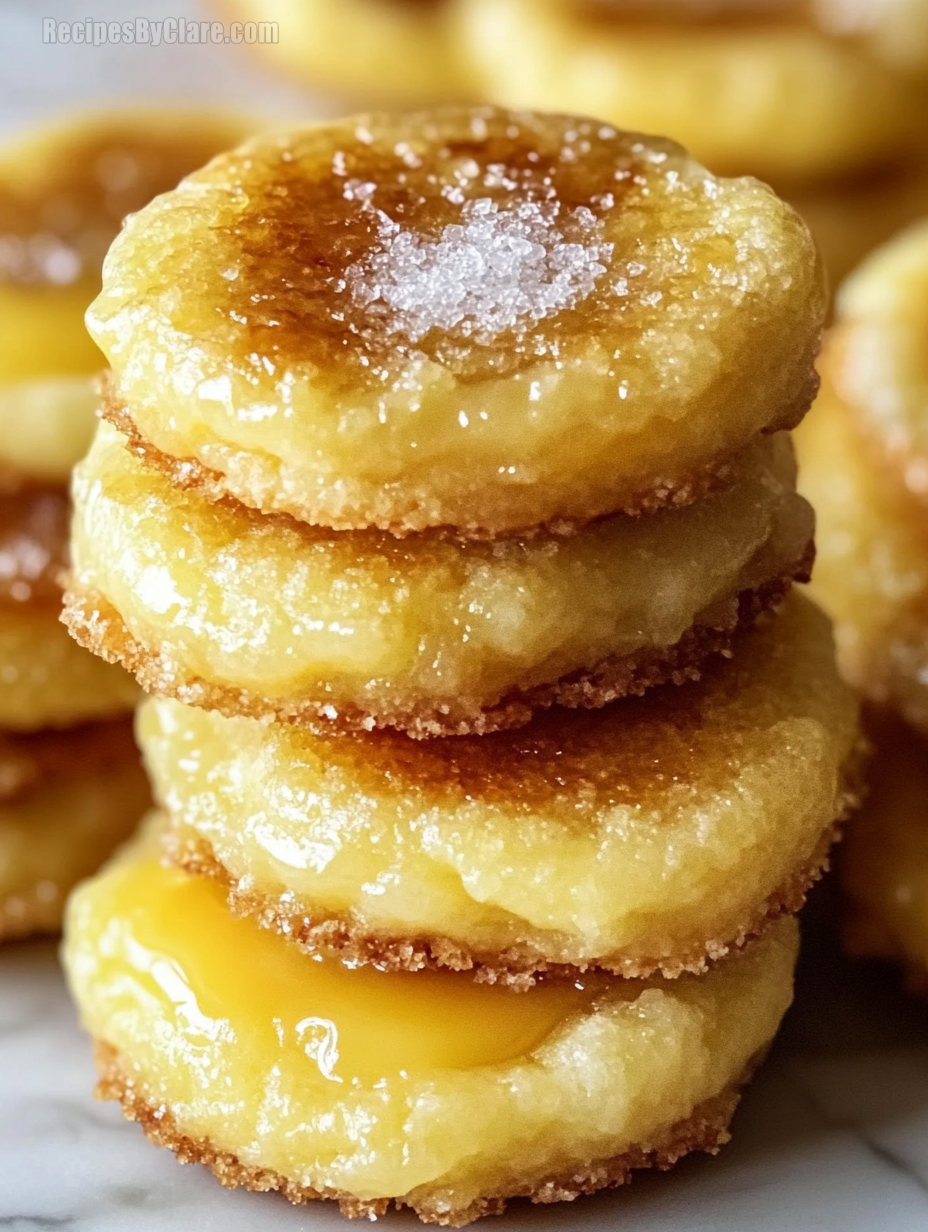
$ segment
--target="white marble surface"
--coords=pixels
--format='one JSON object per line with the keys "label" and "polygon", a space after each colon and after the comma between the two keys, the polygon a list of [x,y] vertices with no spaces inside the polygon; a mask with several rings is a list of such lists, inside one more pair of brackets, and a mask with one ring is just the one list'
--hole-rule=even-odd
{"label": "white marble surface", "polygon": [[[926,1232],[928,1228],[928,1009],[900,998],[890,973],[842,965],[821,926],[813,928],[799,1000],[770,1062],[746,1098],[736,1121],[736,1141],[717,1159],[690,1160],[670,1175],[641,1179],[629,1189],[560,1207],[514,1209],[504,1223],[548,1230],[613,1227],[641,1232]],[[167,1153],[155,1149],[112,1106],[95,1103],[89,1095],[94,1081],[89,1047],[77,1027],[50,944],[14,946],[0,952],[0,1232],[58,1229],[79,1232],[296,1232],[344,1226],[336,1211],[326,1207],[292,1209],[281,1198],[225,1192],[200,1169],[179,1167]],[[41,19],[206,16],[202,6],[187,0],[148,0],[130,10],[121,0],[0,0],[0,134],[60,110],[124,99],[227,102],[272,115],[318,114],[332,106],[273,79],[242,47],[60,48],[41,45]],[[413,1219],[397,1215],[386,1222],[413,1226]]]}
{"label": "white marble surface", "polygon": [[[552,1208],[514,1207],[495,1228],[531,1226],[541,1232],[612,1228],[648,1232],[924,1232],[928,1227],[928,1007],[900,997],[891,972],[843,964],[834,950],[826,919],[811,920],[799,998],[771,1060],[746,1096],[736,1120],[734,1141],[719,1157],[690,1159],[668,1175],[643,1177],[627,1189]],[[53,944],[15,946],[0,952],[0,1230],[65,1229],[69,1232],[286,1232],[320,1232],[345,1225],[331,1207],[293,1208],[276,1196],[224,1192],[201,1168],[179,1167],[168,1153],[149,1146],[138,1127],[124,1122],[114,1106],[95,1103],[89,1095],[94,1080],[89,1045],[79,1031],[59,973]],[[404,1215],[384,1221],[413,1228],[415,1220]],[[824,917],[821,901],[812,915]]]}

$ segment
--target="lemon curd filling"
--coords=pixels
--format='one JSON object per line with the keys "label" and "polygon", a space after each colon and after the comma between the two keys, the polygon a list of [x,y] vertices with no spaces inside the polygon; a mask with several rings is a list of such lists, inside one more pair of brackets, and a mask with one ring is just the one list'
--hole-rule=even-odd
{"label": "lemon curd filling", "polygon": [[224,1026],[237,1038],[246,1040],[301,1081],[368,1082],[390,1075],[422,1074],[437,1069],[463,1070],[501,1064],[533,1051],[556,1027],[591,1003],[593,994],[581,982],[548,984],[522,996],[503,988],[485,986],[449,973],[385,974],[369,967],[352,972],[335,962],[314,961],[249,920],[230,916],[224,895],[214,881],[163,868],[154,858],[112,877],[104,907],[113,921],[102,937],[101,979],[113,976],[117,966],[107,967],[107,952],[125,954],[140,992],[171,1003],[191,1049]]}
{"label": "lemon curd filling", "polygon": [[760,946],[699,981],[685,977],[671,985],[603,979],[540,986],[525,994],[477,984],[463,974],[395,974],[318,962],[248,921],[231,918],[217,886],[161,866],[150,850],[126,856],[72,897],[64,956],[85,1025],[116,1061],[139,1109],[158,1108],[156,1136],[212,1163],[222,1151],[225,1182],[284,1188],[291,1198],[327,1196],[368,1203],[396,1197],[429,1218],[461,1224],[483,1212],[483,1200],[538,1191],[547,1178],[567,1177],[641,1147],[646,1151],[713,1098],[724,1104],[756,1055],[771,1038],[790,999],[796,924],[787,920]]}

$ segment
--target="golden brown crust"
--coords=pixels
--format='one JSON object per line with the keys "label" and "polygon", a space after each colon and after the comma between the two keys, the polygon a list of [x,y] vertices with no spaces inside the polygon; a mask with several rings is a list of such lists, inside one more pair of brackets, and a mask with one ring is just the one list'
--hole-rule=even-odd
{"label": "golden brown crust", "polygon": [[416,971],[441,968],[473,972],[476,982],[505,985],[522,992],[533,986],[540,974],[555,978],[575,978],[577,971],[604,970],[626,978],[677,977],[685,973],[701,974],[733,950],[738,950],[765,933],[779,918],[800,911],[811,888],[829,868],[829,850],[840,836],[841,824],[860,805],[862,752],[857,751],[844,771],[838,819],[822,836],[811,858],[743,919],[733,936],[710,939],[670,956],[651,958],[608,955],[597,962],[564,964],[549,961],[535,946],[527,943],[492,954],[475,950],[447,937],[392,937],[371,933],[350,914],[314,916],[290,894],[275,898],[243,887],[242,881],[232,878],[206,840],[188,831],[168,831],[163,840],[168,860],[189,873],[211,877],[225,887],[233,914],[254,918],[263,927],[294,940],[306,952],[332,956],[351,964],[370,964],[387,971]]}
{"label": "golden brown crust", "polygon": [[461,735],[479,735],[526,725],[535,713],[555,705],[571,708],[597,709],[621,697],[641,695],[655,685],[699,680],[704,660],[720,654],[730,658],[736,636],[785,595],[794,581],[808,580],[815,549],[811,541],[802,556],[779,578],[737,596],[737,616],[723,629],[696,624],[673,646],[642,649],[629,655],[610,656],[591,670],[582,670],[531,690],[515,690],[494,705],[483,710],[475,700],[472,713],[463,718],[452,717],[440,708],[411,711],[398,708],[374,714],[356,708],[336,710],[328,700],[296,700],[286,703],[189,675],[162,654],[148,649],[129,633],[118,612],[101,595],[67,589],[62,619],[77,642],[105,660],[125,666],[148,693],[175,698],[187,704],[220,712],[227,716],[297,723],[323,735],[393,727],[416,739]]}
{"label": "golden brown crust", "polygon": [[481,1198],[466,1207],[449,1209],[446,1204],[406,1196],[365,1201],[330,1188],[317,1189],[294,1181],[273,1171],[242,1164],[235,1155],[217,1148],[208,1138],[191,1138],[182,1132],[168,1106],[151,1104],[116,1050],[104,1041],[95,1041],[95,1058],[100,1077],[95,1092],[97,1098],[119,1102],[127,1119],[138,1122],[151,1142],[173,1151],[181,1163],[200,1163],[209,1169],[224,1188],[242,1187],[257,1192],[278,1191],[295,1205],[315,1200],[337,1201],[342,1213],[350,1218],[376,1218],[385,1214],[391,1205],[412,1208],[421,1221],[459,1228],[485,1215],[502,1214],[511,1198],[527,1198],[534,1203],[569,1201],[581,1195],[629,1183],[635,1171],[648,1168],[666,1171],[685,1155],[697,1151],[714,1154],[731,1138],[728,1129],[742,1089],[763,1057],[755,1058],[744,1075],[721,1093],[698,1106],[689,1117],[665,1129],[652,1140],[611,1158],[593,1161],[583,1167],[556,1174],[511,1193]]}
{"label": "golden brown crust", "polygon": [[[114,374],[108,370],[98,379],[101,398],[100,414],[126,438],[127,448],[146,466],[160,473],[174,486],[182,490],[191,490],[213,502],[237,501],[247,504],[244,494],[231,495],[224,475],[191,457],[178,458],[162,452],[141,434],[129,410],[116,391]],[[732,479],[734,456],[714,460],[684,480],[657,480],[651,488],[621,502],[608,515],[621,514],[632,516],[652,513],[664,508],[686,506],[728,483]],[[429,531],[442,537],[463,541],[517,537],[524,538],[543,533],[563,535],[576,533],[598,516],[585,519],[558,518],[546,523],[509,529],[502,534],[474,525],[463,527],[432,527]],[[795,428],[804,416],[819,387],[819,376],[813,370],[808,385],[794,404],[784,410],[777,421],[765,430],[766,434]],[[377,521],[375,526],[399,538],[423,531],[419,525]],[[334,531],[365,530],[371,523],[327,518],[324,524]]]}

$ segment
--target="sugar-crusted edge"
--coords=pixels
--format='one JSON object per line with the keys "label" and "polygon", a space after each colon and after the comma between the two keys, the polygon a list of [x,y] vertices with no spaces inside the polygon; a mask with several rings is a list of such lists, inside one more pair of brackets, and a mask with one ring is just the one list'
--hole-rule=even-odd
{"label": "sugar-crusted edge", "polygon": [[[235,501],[269,515],[281,514],[281,506],[273,508],[237,488],[233,492],[225,475],[191,456],[175,457],[159,449],[141,433],[127,404],[119,396],[116,375],[108,368],[97,378],[101,401],[99,414],[125,437],[128,450],[150,469],[155,470],[180,490],[194,491],[211,502]],[[559,516],[526,526],[488,527],[478,524],[426,527],[413,518],[341,518],[308,506],[288,510],[285,516],[338,531],[378,528],[400,538],[426,530],[444,537],[463,541],[532,536],[543,533],[563,535],[574,534],[604,515],[602,508],[591,509],[587,516]],[[664,509],[689,505],[732,480],[732,465],[739,454],[733,452],[712,460],[681,481],[657,477],[652,485],[618,502],[607,515],[641,516]],[[767,435],[796,428],[810,407],[819,388],[819,377],[812,365],[820,343],[816,342],[810,361],[810,377],[792,404],[782,409],[779,416],[762,431]]]}
{"label": "sugar-crusted edge", "polygon": [[315,917],[300,904],[242,888],[241,880],[232,877],[216,856],[210,844],[199,836],[167,832],[163,840],[167,862],[190,873],[215,879],[226,891],[230,909],[235,915],[253,918],[260,926],[294,941],[306,953],[330,956],[353,965],[375,965],[379,970],[416,972],[427,968],[472,972],[476,982],[508,986],[520,992],[532,987],[540,975],[570,979],[579,971],[601,970],[625,978],[640,979],[658,975],[671,980],[685,974],[702,974],[733,951],[739,951],[763,935],[782,917],[798,913],[812,887],[830,868],[829,850],[840,839],[843,822],[860,803],[856,757],[845,772],[837,820],[824,831],[810,859],[744,917],[732,936],[711,938],[674,954],[651,958],[610,953],[594,961],[580,958],[573,962],[551,961],[537,944],[526,942],[493,954],[471,948],[462,942],[443,936],[388,936],[371,932],[348,913]]}
{"label": "sugar-crusted edge", "polygon": [[484,1216],[502,1214],[511,1199],[526,1198],[535,1203],[571,1201],[581,1195],[629,1183],[635,1171],[651,1168],[666,1172],[687,1153],[698,1151],[714,1155],[731,1139],[728,1128],[743,1088],[763,1059],[766,1049],[751,1061],[744,1074],[716,1096],[700,1104],[691,1115],[656,1134],[652,1140],[611,1158],[592,1161],[584,1167],[550,1175],[509,1194],[485,1196],[462,1208],[449,1207],[446,1201],[432,1202],[425,1196],[362,1200],[348,1193],[325,1187],[319,1189],[297,1182],[269,1169],[243,1164],[236,1156],[215,1146],[208,1138],[186,1136],[168,1105],[150,1103],[116,1049],[102,1040],[96,1040],[95,1055],[99,1078],[95,1091],[97,1098],[118,1101],[126,1118],[139,1124],[152,1143],[172,1150],[181,1163],[199,1163],[208,1168],[222,1186],[262,1192],[277,1191],[296,1205],[316,1200],[336,1201],[346,1217],[376,1219],[392,1206],[412,1208],[421,1221],[459,1228]]}
{"label": "sugar-crusted edge", "polygon": [[594,709],[625,696],[641,695],[655,685],[699,680],[705,659],[718,655],[731,658],[733,643],[762,613],[783,599],[794,581],[808,580],[815,549],[810,539],[802,556],[777,578],[737,595],[737,615],[729,627],[719,629],[696,623],[671,647],[647,647],[628,655],[609,656],[591,670],[581,670],[544,685],[525,690],[517,689],[485,710],[476,698],[467,717],[453,718],[439,708],[403,709],[399,706],[377,713],[354,707],[335,710],[329,698],[300,699],[284,702],[187,674],[158,651],[150,650],[129,632],[118,611],[100,594],[80,591],[72,578],[65,593],[62,619],[77,642],[106,661],[123,665],[147,692],[231,716],[295,723],[323,735],[365,731],[388,726],[402,731],[414,739],[483,734],[525,726],[536,712],[555,706]]}

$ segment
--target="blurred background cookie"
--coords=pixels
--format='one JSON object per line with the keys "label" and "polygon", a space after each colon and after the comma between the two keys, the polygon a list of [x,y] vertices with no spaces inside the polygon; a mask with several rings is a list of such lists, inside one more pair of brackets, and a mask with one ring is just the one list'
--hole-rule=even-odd
{"label": "blurred background cookie", "polygon": [[840,864],[848,908],[844,931],[847,948],[856,956],[887,959],[902,965],[910,989],[928,995],[928,742],[891,716],[874,711],[868,715],[867,730],[874,746],[868,774],[869,791],[864,806],[849,828]]}
{"label": "blurred background cookie", "polygon": [[0,149],[0,498],[0,778],[5,784],[0,800],[0,938],[57,929],[68,889],[93,870],[132,829],[148,801],[147,781],[132,740],[129,716],[139,693],[130,675],[88,654],[71,639],[60,621],[63,583],[69,566],[70,503],[68,493],[71,469],[87,449],[95,429],[98,398],[91,378],[104,361],[84,329],[83,311],[100,288],[102,260],[123,219],[224,146],[244,135],[244,121],[222,115],[149,111],[96,114],[22,134]]}
{"label": "blurred background cookie", "polygon": [[893,708],[918,728],[928,732],[928,531],[925,520],[923,442],[928,434],[924,325],[928,320],[928,264],[917,259],[928,257],[928,229],[920,225],[879,250],[839,293],[837,320],[820,363],[825,379],[817,402],[796,435],[801,487],[817,512],[817,559],[811,591],[835,620],[839,661],[845,676],[875,702]]}

